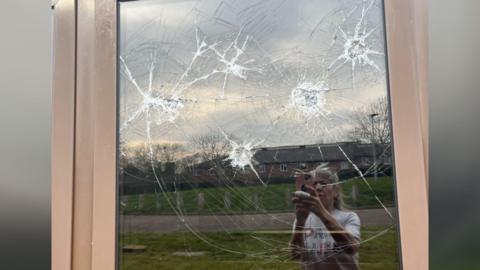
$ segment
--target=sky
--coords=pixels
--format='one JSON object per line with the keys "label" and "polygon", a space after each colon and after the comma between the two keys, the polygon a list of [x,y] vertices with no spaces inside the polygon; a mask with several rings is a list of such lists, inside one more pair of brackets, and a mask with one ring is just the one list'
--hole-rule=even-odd
{"label": "sky", "polygon": [[[387,96],[382,12],[380,1],[301,0],[239,1],[208,0],[204,1],[171,1],[153,0],[121,4],[120,11],[120,120],[122,141],[132,143],[145,141],[147,137],[158,142],[187,144],[195,137],[210,133],[221,133],[240,142],[254,141],[263,146],[305,145],[325,141],[346,141],[353,124],[351,116],[370,103]],[[345,56],[347,40],[355,40],[355,35],[364,44],[356,49],[360,55],[352,60]]]}

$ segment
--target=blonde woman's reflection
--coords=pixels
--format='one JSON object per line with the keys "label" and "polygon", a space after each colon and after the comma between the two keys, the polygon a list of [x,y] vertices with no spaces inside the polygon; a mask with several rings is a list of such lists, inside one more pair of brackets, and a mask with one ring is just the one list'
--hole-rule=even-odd
{"label": "blonde woman's reflection", "polygon": [[290,245],[292,257],[302,262],[302,269],[343,270],[349,270],[358,269],[358,253],[360,242],[360,220],[357,214],[344,208],[341,188],[337,174],[333,172],[324,164],[309,173],[301,173],[296,175],[297,187],[310,194],[306,196],[299,196],[300,194],[294,194],[292,200],[296,208],[296,218]]}

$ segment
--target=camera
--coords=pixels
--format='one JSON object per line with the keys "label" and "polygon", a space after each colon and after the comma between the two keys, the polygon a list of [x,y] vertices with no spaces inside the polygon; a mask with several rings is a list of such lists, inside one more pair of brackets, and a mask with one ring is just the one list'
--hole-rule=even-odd
{"label": "camera", "polygon": [[311,181],[313,178],[313,176],[311,174],[307,173],[303,173],[295,176],[295,179],[296,189],[302,191],[307,192],[306,184],[307,185],[312,185]]}

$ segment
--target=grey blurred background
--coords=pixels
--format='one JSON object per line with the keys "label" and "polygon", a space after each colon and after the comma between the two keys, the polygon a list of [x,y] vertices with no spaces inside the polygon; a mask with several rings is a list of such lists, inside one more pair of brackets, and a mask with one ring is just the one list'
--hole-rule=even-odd
{"label": "grey blurred background", "polygon": [[479,159],[480,121],[480,15],[480,1],[476,0],[430,0],[430,170],[430,241],[431,269],[480,269],[480,232],[480,163]]}
{"label": "grey blurred background", "polygon": [[[49,0],[2,0],[0,7],[0,206],[0,269],[50,269],[50,155],[51,101],[52,17]],[[480,0],[430,0],[430,158],[430,223],[431,269],[480,269],[480,258],[477,254],[480,246],[480,200],[480,164],[478,156],[480,132],[480,27]]]}
{"label": "grey blurred background", "polygon": [[0,173],[0,269],[12,270],[25,269],[50,269],[50,156],[51,102],[52,16],[49,0],[1,0],[0,5]]}

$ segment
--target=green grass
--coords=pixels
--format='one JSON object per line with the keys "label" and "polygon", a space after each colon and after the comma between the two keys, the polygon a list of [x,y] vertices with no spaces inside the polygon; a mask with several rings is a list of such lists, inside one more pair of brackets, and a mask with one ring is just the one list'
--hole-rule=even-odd
{"label": "green grass", "polygon": [[[183,200],[182,212],[186,214],[198,214],[202,215],[217,214],[252,213],[265,211],[272,212],[284,212],[293,210],[293,206],[290,202],[290,195],[295,189],[294,183],[290,184],[272,184],[265,187],[261,186],[236,187],[232,188],[223,187],[213,188],[205,188],[179,191]],[[174,214],[171,204],[175,205],[175,198],[176,194],[172,192],[162,194],[144,194],[144,200],[143,207],[139,208],[139,199],[138,195],[129,195],[125,206],[122,208],[123,214],[138,215],[169,215]],[[345,196],[345,201],[348,206],[353,209],[366,208],[376,208],[380,207],[372,193],[362,179],[355,179],[342,184],[341,186]],[[394,205],[394,199],[393,182],[391,177],[382,177],[377,181],[373,181],[372,178],[367,179],[376,194],[386,206]],[[197,194],[203,191],[205,200],[204,206],[200,209],[197,202]],[[229,191],[231,204],[230,209],[226,209],[224,205],[224,193]],[[358,192],[357,200],[353,201],[351,195],[352,185],[356,185]],[[253,201],[257,195],[259,204],[257,209]],[[157,200],[160,204],[157,208]]]}
{"label": "green grass", "polygon": [[[127,244],[146,245],[146,251],[139,253],[121,253],[121,269],[127,270],[186,269],[207,270],[242,269],[246,270],[259,269],[299,269],[298,263],[289,259],[287,248],[290,237],[290,233],[247,232],[223,233],[208,233],[202,234],[211,244],[207,243],[190,233],[154,234],[153,233],[129,234],[123,235],[120,246]],[[370,227],[362,229],[362,236],[363,240],[370,239],[361,245],[360,253],[360,268],[364,270],[389,270],[398,269],[397,250],[395,230],[391,230],[381,236],[377,236],[386,227]],[[205,252],[205,256],[189,257],[176,256],[172,254],[179,251],[200,251]],[[221,249],[236,250],[240,253],[232,253]]]}
{"label": "green grass", "polygon": [[[353,209],[370,208],[376,208],[381,207],[377,201],[374,196],[375,194],[379,197],[383,204],[387,206],[393,206],[395,202],[394,201],[394,183],[392,177],[381,177],[376,181],[371,178],[367,178],[367,181],[373,189],[373,193],[362,179],[356,179],[345,183],[341,185],[343,192],[345,196],[345,201],[348,206]],[[353,185],[356,185],[358,192],[358,196],[355,202],[352,199],[351,194]]]}

